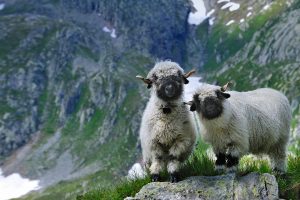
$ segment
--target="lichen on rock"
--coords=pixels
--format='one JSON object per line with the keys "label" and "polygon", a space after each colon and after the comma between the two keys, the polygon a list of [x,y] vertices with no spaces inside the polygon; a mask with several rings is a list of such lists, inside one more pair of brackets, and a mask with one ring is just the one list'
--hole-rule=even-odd
{"label": "lichen on rock", "polygon": [[216,176],[198,176],[190,177],[177,183],[161,182],[153,182],[146,185],[133,197],[127,197],[126,200],[155,199],[163,199],[174,200],[185,199],[189,200],[196,199],[216,200],[221,199],[232,199],[236,200],[241,199],[279,199],[278,192],[278,186],[275,176],[266,173],[262,174],[257,173],[253,173],[243,176],[239,176],[233,173],[229,174]]}

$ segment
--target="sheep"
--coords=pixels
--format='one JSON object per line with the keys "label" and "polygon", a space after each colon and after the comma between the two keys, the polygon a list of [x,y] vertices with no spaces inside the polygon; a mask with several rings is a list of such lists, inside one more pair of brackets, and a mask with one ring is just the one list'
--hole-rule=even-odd
{"label": "sheep", "polygon": [[193,150],[196,139],[196,131],[189,108],[183,102],[183,84],[187,84],[189,82],[187,78],[196,71],[193,70],[185,74],[184,74],[183,70],[177,63],[169,61],[162,61],[155,64],[154,68],[148,73],[147,78],[138,75],[137,77],[143,81],[151,91],[151,95],[143,114],[140,129],[140,138],[144,165],[150,172],[153,181],[160,181],[160,176],[159,175],[166,167],[169,174],[170,174],[170,182],[177,182],[179,179],[179,169],[182,163],[186,160]]}
{"label": "sheep", "polygon": [[196,89],[192,101],[188,102],[191,111],[196,111],[200,122],[200,131],[204,141],[212,145],[213,150],[217,158],[215,162],[215,166],[217,170],[222,170],[226,169],[227,173],[236,171],[240,159],[243,155],[250,154],[264,154],[268,155],[272,163],[272,167],[275,172],[280,173],[286,172],[286,160],[287,152],[286,148],[289,140],[290,125],[291,119],[291,108],[288,100],[281,92],[268,88],[263,88],[245,92],[240,92],[234,91],[226,92],[228,84],[222,87],[205,84]]}

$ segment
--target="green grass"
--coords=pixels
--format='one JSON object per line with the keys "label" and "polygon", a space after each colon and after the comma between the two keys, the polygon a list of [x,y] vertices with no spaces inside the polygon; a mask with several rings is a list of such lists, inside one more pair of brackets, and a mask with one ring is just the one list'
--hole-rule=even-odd
{"label": "green grass", "polygon": [[[289,155],[288,160],[288,167],[287,172],[285,176],[281,175],[274,174],[271,169],[269,162],[267,159],[252,157],[254,156],[244,156],[240,161],[239,165],[238,174],[242,176],[251,172],[270,173],[275,175],[279,184],[279,190],[281,198],[293,199],[297,199],[297,193],[300,188],[300,149],[294,149],[294,155]],[[145,185],[151,181],[148,174],[145,178],[134,180],[129,180],[125,179],[125,178],[113,186],[103,188],[103,187],[96,189],[90,191],[84,194],[77,196],[77,200],[88,200],[107,199],[116,200],[123,199],[128,196],[133,196]],[[180,173],[182,178],[186,178],[192,176],[213,176],[218,174],[214,169],[214,161],[207,155],[207,151],[208,145],[202,142],[200,142],[191,157],[187,160],[185,164],[181,169]],[[168,176],[166,172],[162,172],[162,177],[163,181],[168,181]]]}
{"label": "green grass", "polygon": [[[42,127],[42,132],[47,134],[50,135],[54,133],[57,129],[59,123],[58,118],[59,120],[58,114],[59,116],[59,108],[56,106],[55,101],[55,97],[52,93],[50,96],[46,90],[41,96],[40,98],[39,107],[42,110],[39,110],[39,112],[43,112],[45,111],[45,116],[46,121],[44,123]],[[47,108],[46,112],[45,109],[45,108]]]}
{"label": "green grass", "polygon": [[[297,199],[299,198],[300,186],[300,150],[299,148],[295,148],[294,150],[293,148],[293,155],[289,155],[288,159],[288,163],[287,174],[284,176],[278,176],[277,179],[279,186],[279,192],[281,197],[287,199]],[[299,143],[300,141],[298,141],[298,145]]]}
{"label": "green grass", "polygon": [[140,179],[128,181],[124,181],[120,182],[115,186],[112,188],[107,188],[97,189],[87,193],[87,194],[77,196],[77,200],[87,200],[91,199],[95,200],[99,199],[111,199],[109,200],[123,199],[129,196],[133,196],[146,184],[150,182],[150,178],[149,176],[143,179]]}
{"label": "green grass", "polygon": [[38,104],[38,112],[40,116],[42,115],[45,109],[48,97],[48,92],[47,88],[43,90],[39,97]]}
{"label": "green grass", "polygon": [[14,23],[18,23],[19,25],[20,26],[16,26],[12,29],[10,31],[7,35],[7,36],[1,39],[0,42],[1,43],[0,50],[0,58],[3,58],[13,50],[17,48],[20,43],[28,34],[31,28],[25,25],[24,24],[24,19],[20,17],[18,18],[14,18],[12,21],[10,18],[2,17],[1,16],[0,21],[2,24],[3,22],[1,21],[10,20]]}
{"label": "green grass", "polygon": [[77,51],[79,52],[77,53],[85,57],[90,58],[94,61],[97,62],[98,62],[99,58],[99,55],[91,50],[91,49],[85,46],[81,45],[79,45],[79,47]]}
{"label": "green grass", "polygon": [[51,27],[51,29],[47,31],[43,34],[43,37],[39,38],[35,43],[35,44],[30,47],[30,51],[26,53],[32,56],[34,56],[40,53],[44,50],[46,49],[44,48],[50,44],[51,44],[51,40],[54,41],[55,35],[59,29],[59,26],[55,25],[58,27]]}
{"label": "green grass", "polygon": [[117,181],[115,177],[105,171],[99,171],[93,174],[76,179],[75,179],[68,181],[62,181],[48,188],[44,191],[42,193],[38,192],[32,192],[25,196],[19,199],[34,200],[52,200],[71,199],[75,199],[79,192],[80,191],[92,188],[99,187],[102,185],[106,185],[107,187],[107,182]]}
{"label": "green grass", "polygon": [[8,105],[7,106],[7,102],[0,100],[0,116],[2,116],[6,113],[10,113],[15,112],[15,109]]}

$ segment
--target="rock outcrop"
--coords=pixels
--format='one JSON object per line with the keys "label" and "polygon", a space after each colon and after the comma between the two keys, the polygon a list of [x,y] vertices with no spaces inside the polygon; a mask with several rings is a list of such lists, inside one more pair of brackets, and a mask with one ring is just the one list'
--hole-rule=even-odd
{"label": "rock outcrop", "polygon": [[212,177],[200,176],[190,177],[177,183],[163,182],[153,182],[146,185],[137,193],[135,197],[127,197],[126,200],[153,199],[166,199],[171,200],[192,199],[209,199],[213,200],[224,199],[244,200],[249,199],[279,199],[278,192],[278,185],[274,176],[266,173],[265,174],[251,173],[245,176],[237,176],[234,174],[230,174],[218,176],[210,176]]}

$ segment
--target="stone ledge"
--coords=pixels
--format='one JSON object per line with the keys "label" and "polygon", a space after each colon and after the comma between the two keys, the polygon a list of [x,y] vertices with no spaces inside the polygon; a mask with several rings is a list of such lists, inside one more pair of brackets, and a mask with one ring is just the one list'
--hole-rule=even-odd
{"label": "stone ledge", "polygon": [[236,200],[257,199],[267,200],[272,199],[279,199],[278,192],[278,185],[276,179],[273,175],[267,174],[252,173],[239,177],[232,173],[231,174],[216,176],[200,176],[190,177],[177,183],[163,182],[153,182],[146,185],[133,197],[127,197],[126,200],[155,199],[167,200],[196,199],[214,200],[223,199],[232,199]]}

